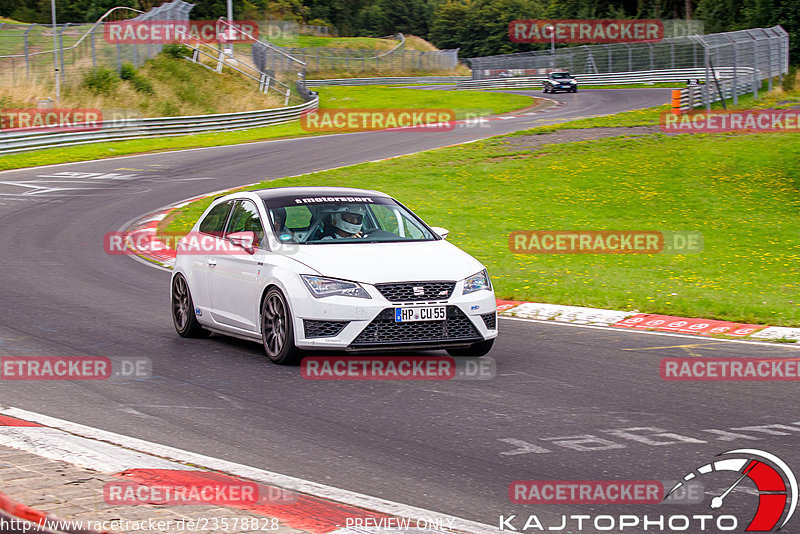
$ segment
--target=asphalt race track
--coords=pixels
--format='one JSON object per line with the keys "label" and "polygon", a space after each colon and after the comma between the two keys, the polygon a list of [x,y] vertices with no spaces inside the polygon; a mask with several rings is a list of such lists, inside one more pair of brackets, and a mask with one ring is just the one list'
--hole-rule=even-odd
{"label": "asphalt race track", "polygon": [[[578,327],[504,319],[492,356],[497,362],[497,378],[484,381],[432,382],[315,382],[302,379],[298,368],[270,365],[259,345],[218,336],[205,340],[185,340],[175,334],[168,309],[168,273],[102,250],[103,236],[138,215],[195,195],[258,181],[410,153],[565,120],[651,106],[667,102],[669,90],[627,89],[547,95],[566,104],[552,111],[442,132],[386,132],[338,135],[148,155],[0,173],[0,258],[1,282],[0,355],[149,357],[153,363],[153,379],[122,382],[1,382],[0,403],[183,449],[490,524],[497,525],[499,515],[536,513],[558,527],[562,513],[678,513],[677,505],[596,506],[514,505],[508,499],[508,485],[515,480],[613,479],[673,481],[722,452],[743,447],[759,448],[796,462],[800,427],[796,385],[790,382],[662,382],[658,373],[660,359],[669,356],[757,356],[798,357],[794,347]],[[749,519],[754,502],[744,488],[731,494],[725,510]],[[729,481],[705,489],[719,496]]]}

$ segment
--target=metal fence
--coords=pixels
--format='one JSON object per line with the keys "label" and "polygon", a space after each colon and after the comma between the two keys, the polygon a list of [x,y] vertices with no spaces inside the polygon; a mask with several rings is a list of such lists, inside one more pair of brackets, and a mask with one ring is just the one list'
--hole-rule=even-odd
{"label": "metal fence", "polygon": [[[42,85],[47,88],[52,86],[57,68],[61,84],[78,84],[90,68],[104,67],[120,71],[126,62],[138,67],[162,51],[164,43],[114,43],[106,36],[107,24],[122,20],[141,21],[166,21],[187,22],[193,5],[182,0],[172,0],[145,13],[131,8],[121,7],[112,9],[94,24],[64,24],[55,26],[34,24],[30,25],[0,24],[0,85]],[[284,99],[284,104],[288,104],[290,93],[299,95],[304,101],[311,97],[304,88],[305,64],[276,47],[237,28],[237,41],[234,46],[226,46],[218,40],[230,28],[224,17],[216,22],[217,41],[213,43],[201,42],[187,35],[182,35],[180,41],[191,48],[189,59],[219,72],[230,69],[252,78],[262,92],[277,91]],[[276,60],[255,64],[250,57],[250,46],[274,52]],[[292,90],[299,81],[295,94]]]}
{"label": "metal fence", "polygon": [[[733,87],[742,87],[749,83],[748,90],[757,94],[762,80],[768,80],[768,88],[772,90],[772,78],[782,76],[789,70],[789,34],[780,26],[760,28],[713,34],[672,37],[653,43],[619,43],[556,48],[554,55],[551,51],[536,51],[468,59],[474,80],[499,80],[543,75],[555,69],[565,69],[579,76],[591,74],[692,69],[702,69],[703,91],[703,105],[710,106],[715,75],[723,68],[733,80]],[[731,95],[737,100],[738,89]]]}
{"label": "metal fence", "polygon": [[51,25],[35,24],[0,24],[0,85],[14,85],[36,83],[49,84],[53,79],[57,67],[62,82],[72,83],[91,67],[102,66],[119,69],[124,62],[138,66],[159,53],[163,45],[158,43],[116,44],[106,41],[104,33],[104,23],[123,20],[187,21],[192,5],[181,0],[174,0],[144,13],[133,8],[121,7],[111,9],[95,24],[58,24],[55,28]]}
{"label": "metal fence", "polygon": [[[640,71],[613,73],[583,74],[577,76],[578,86],[593,85],[615,85],[669,83],[678,83],[682,84],[688,81],[694,82],[705,77],[705,68],[685,68],[683,69],[670,69],[650,71]],[[517,89],[533,88],[538,89],[542,88],[543,77],[538,76],[518,77],[478,80],[465,80],[457,82],[457,89],[463,89],[510,88]],[[718,79],[731,78],[737,71],[730,66],[714,69]],[[738,72],[739,77],[752,77],[754,69],[745,67],[739,67]]]}

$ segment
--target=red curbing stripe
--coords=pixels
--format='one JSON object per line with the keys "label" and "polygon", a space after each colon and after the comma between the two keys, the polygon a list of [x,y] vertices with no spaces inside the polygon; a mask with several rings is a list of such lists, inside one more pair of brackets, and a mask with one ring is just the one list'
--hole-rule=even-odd
{"label": "red curbing stripe", "polygon": [[[114,475],[115,477],[146,486],[160,486],[164,488],[186,488],[187,493],[205,487],[221,488],[257,486],[258,490],[258,498],[255,502],[215,501],[206,504],[220,506],[247,511],[277,519],[285,526],[306,531],[312,534],[327,534],[345,526],[347,518],[384,518],[389,516],[299,493],[214,472],[159,469],[131,469]],[[104,490],[104,495],[108,499],[109,492]]]}
{"label": "red curbing stripe", "polygon": [[503,312],[508,310],[526,302],[522,301],[515,301],[499,299],[496,299],[497,312]]}
{"label": "red curbing stripe", "polygon": [[19,427],[43,427],[40,424],[19,419],[0,414],[0,426]]}
{"label": "red curbing stripe", "polygon": [[708,335],[721,334],[738,337],[746,337],[768,327],[764,325],[759,325],[726,321],[672,316],[642,313],[624,319],[611,326],[641,330],[652,330],[701,335]]}

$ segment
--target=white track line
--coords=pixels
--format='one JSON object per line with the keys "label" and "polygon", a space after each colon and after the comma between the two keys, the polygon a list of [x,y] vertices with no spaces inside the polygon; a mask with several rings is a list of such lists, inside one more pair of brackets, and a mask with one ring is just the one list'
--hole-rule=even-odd
{"label": "white track line", "polygon": [[0,444],[13,448],[30,452],[39,456],[61,461],[68,457],[71,464],[102,472],[112,474],[135,468],[183,470],[191,470],[191,468],[182,464],[117,446],[72,434],[54,428],[42,427],[25,427],[3,426],[0,430]]}
{"label": "white track line", "polygon": [[[129,450],[124,453],[141,452],[183,464],[198,466],[238,476],[290,490],[389,515],[417,519],[443,520],[445,525],[451,525],[454,530],[478,534],[496,534],[500,530],[492,526],[412,506],[394,502],[293,477],[199,454],[118,434],[12,407],[2,407],[0,413],[24,420],[38,423],[52,428],[59,429],[74,435],[97,440],[98,446],[112,444]],[[58,459],[70,462],[68,454]],[[43,439],[50,437],[42,435]]]}
{"label": "white track line", "polygon": [[498,317],[507,320],[525,322],[531,322],[556,326],[565,326],[569,327],[594,329],[624,333],[629,333],[677,337],[698,341],[742,343],[749,345],[755,345],[768,346],[774,348],[800,349],[800,344],[782,344],[771,342],[754,341],[746,339],[726,339],[707,336],[645,330],[638,330],[630,328],[622,328],[610,326],[593,325],[577,324],[546,320],[524,318],[505,316],[498,313]]}

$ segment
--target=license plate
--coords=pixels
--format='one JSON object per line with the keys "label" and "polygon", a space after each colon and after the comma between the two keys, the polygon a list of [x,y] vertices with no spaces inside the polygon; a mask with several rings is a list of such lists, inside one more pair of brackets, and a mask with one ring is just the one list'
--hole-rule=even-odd
{"label": "license plate", "polygon": [[434,306],[436,307],[395,308],[395,322],[437,321],[446,320],[446,307],[442,306]]}

